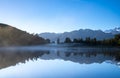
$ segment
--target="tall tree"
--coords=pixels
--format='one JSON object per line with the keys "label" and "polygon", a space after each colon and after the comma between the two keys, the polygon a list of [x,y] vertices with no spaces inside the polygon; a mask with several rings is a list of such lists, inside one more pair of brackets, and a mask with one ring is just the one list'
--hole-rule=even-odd
{"label": "tall tree", "polygon": [[67,37],[64,42],[65,43],[71,43],[72,42],[70,38],[68,37]]}
{"label": "tall tree", "polygon": [[60,39],[58,37],[57,42],[58,45],[60,43]]}
{"label": "tall tree", "polygon": [[90,37],[86,37],[85,41],[86,43],[90,43]]}

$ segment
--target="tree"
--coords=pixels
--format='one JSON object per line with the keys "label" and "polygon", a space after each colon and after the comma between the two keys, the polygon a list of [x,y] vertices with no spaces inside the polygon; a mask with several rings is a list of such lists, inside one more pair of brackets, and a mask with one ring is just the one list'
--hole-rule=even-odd
{"label": "tree", "polygon": [[78,41],[79,43],[83,42],[83,39],[81,37]]}
{"label": "tree", "polygon": [[118,45],[120,45],[120,34],[116,34],[114,40],[114,42]]}
{"label": "tree", "polygon": [[46,39],[46,42],[49,43],[50,43],[50,39]]}
{"label": "tree", "polygon": [[120,45],[120,38],[118,41],[118,45]]}
{"label": "tree", "polygon": [[70,38],[68,37],[67,37],[64,42],[65,43],[71,43],[72,42]]}
{"label": "tree", "polygon": [[73,43],[82,43],[83,41],[83,39],[81,38],[77,39],[73,39]]}
{"label": "tree", "polygon": [[73,39],[73,43],[78,43],[78,40],[77,39]]}
{"label": "tree", "polygon": [[90,40],[91,45],[92,44],[96,44],[97,42],[96,38],[94,38]]}
{"label": "tree", "polygon": [[120,38],[120,34],[116,34],[114,39],[119,40]]}
{"label": "tree", "polygon": [[90,43],[90,37],[86,37],[85,41],[86,43]]}
{"label": "tree", "polygon": [[57,42],[58,45],[60,43],[60,39],[58,37]]}

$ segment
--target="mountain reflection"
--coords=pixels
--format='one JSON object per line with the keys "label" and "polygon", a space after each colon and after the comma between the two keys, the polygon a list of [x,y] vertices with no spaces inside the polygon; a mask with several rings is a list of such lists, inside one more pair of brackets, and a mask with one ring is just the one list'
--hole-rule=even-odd
{"label": "mountain reflection", "polygon": [[81,64],[85,64],[98,63],[107,62],[113,64],[119,65],[120,63],[120,51],[111,50],[109,51],[110,50],[105,50],[101,49],[101,52],[99,48],[99,50],[92,50],[94,51],[89,50],[88,52],[83,52],[85,51],[81,52],[82,51],[78,50],[73,49],[76,51],[70,50],[72,51],[68,50],[69,51],[65,50],[58,50],[60,49],[51,50],[50,48],[46,50],[34,49],[13,49],[15,50],[11,49],[3,49],[1,50],[0,48],[0,69],[5,68],[11,66],[13,66],[19,63],[24,63],[29,60],[37,60],[38,58],[44,60],[62,59],[62,60],[66,61],[70,61]]}

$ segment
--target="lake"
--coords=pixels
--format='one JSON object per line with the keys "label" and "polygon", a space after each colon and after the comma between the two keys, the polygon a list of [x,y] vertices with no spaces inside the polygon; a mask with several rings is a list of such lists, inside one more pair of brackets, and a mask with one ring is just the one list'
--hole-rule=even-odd
{"label": "lake", "polygon": [[119,48],[111,47],[82,47],[61,45],[40,45],[42,46],[18,47],[4,47],[0,48],[0,78],[120,78],[120,50]]}

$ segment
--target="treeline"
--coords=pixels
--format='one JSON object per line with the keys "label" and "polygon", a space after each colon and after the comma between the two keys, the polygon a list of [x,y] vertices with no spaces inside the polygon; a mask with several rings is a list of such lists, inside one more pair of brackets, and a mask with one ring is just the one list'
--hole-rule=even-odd
{"label": "treeline", "polygon": [[17,46],[32,45],[36,45],[48,43],[48,40],[46,40],[41,37],[40,37],[36,34],[30,34],[25,31],[22,31],[16,28],[9,26],[4,26],[4,24],[0,24],[0,46]]}
{"label": "treeline", "polygon": [[108,45],[113,46],[120,46],[120,34],[116,34],[118,35],[115,35],[115,37],[111,39],[98,40],[95,38],[86,37],[86,39],[78,38],[80,39],[75,39],[71,40],[68,36],[65,40],[64,43],[84,43],[88,45],[106,45],[110,46]]}

